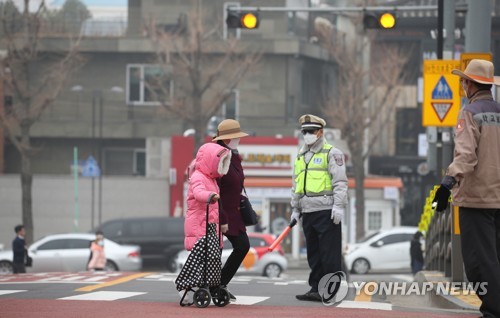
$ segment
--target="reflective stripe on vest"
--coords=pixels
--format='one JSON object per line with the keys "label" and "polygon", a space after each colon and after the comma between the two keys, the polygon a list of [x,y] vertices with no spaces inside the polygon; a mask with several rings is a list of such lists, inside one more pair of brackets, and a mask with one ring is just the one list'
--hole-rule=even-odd
{"label": "reflective stripe on vest", "polygon": [[308,164],[305,161],[304,155],[299,155],[296,160],[294,168],[296,185],[295,189],[295,193],[312,197],[314,196],[333,195],[333,193],[330,175],[328,169],[328,153],[333,146],[325,143],[321,151],[313,155]]}

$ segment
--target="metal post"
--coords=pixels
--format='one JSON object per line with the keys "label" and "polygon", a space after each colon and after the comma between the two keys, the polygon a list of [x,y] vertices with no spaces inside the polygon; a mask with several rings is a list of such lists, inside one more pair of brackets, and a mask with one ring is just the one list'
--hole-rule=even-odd
{"label": "metal post", "polygon": [[99,142],[98,140],[99,145],[98,150],[98,164],[101,170],[99,174],[98,185],[99,190],[98,197],[98,225],[101,226],[102,222],[102,184],[103,162],[102,144],[103,130],[103,110],[102,95],[102,91],[99,91],[98,97],[99,109],[99,129],[98,136]]}
{"label": "metal post", "polygon": [[[94,91],[92,97],[92,126],[91,135],[92,151],[92,155],[95,159],[96,157],[96,147],[95,134],[95,130],[96,118],[95,120],[96,112],[96,101],[98,97],[98,91]],[[95,226],[95,177],[91,177],[91,229],[93,230]]]}

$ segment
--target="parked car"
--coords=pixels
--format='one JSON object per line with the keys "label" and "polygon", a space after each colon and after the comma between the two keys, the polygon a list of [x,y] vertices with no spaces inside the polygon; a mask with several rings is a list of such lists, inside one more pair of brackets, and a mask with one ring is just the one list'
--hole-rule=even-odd
{"label": "parked car", "polygon": [[[284,255],[281,245],[278,245],[273,252],[269,252],[268,248],[274,240],[275,236],[270,234],[254,233],[249,233],[250,249],[242,264],[238,270],[239,273],[251,273],[260,274],[264,276],[272,278],[279,277],[283,271],[287,270],[288,262]],[[175,260],[177,270],[182,269],[189,255],[188,251],[182,250],[184,251],[179,252]],[[223,245],[224,245],[221,258],[224,265],[232,251],[232,245],[224,236]]]}
{"label": "parked car", "polygon": [[[83,234],[65,234],[49,235],[33,243],[28,250],[28,254],[33,260],[32,267],[27,268],[27,272],[70,272],[85,271],[90,255],[90,242],[95,239],[95,234]],[[140,247],[131,245],[120,245],[106,238],[104,240],[104,248],[107,260],[106,266],[106,270],[111,271],[137,271],[141,269]],[[2,251],[0,254],[0,274],[8,274],[13,272],[12,263],[13,255],[13,251]]]}
{"label": "parked car", "polygon": [[410,242],[414,235],[418,229],[417,227],[396,227],[394,228],[373,233],[363,239],[359,242],[354,244],[348,244],[344,255],[346,264],[348,268],[352,273],[365,274],[371,271],[387,270],[402,271],[410,271]]}
{"label": "parked car", "polygon": [[141,246],[141,255],[143,262],[143,267],[164,267],[167,263],[167,269],[171,271],[175,270],[174,258],[178,252],[184,249],[184,218],[162,217],[142,217],[140,218],[127,218],[110,220],[102,224],[99,228],[104,234],[104,236],[120,244],[132,244]]}

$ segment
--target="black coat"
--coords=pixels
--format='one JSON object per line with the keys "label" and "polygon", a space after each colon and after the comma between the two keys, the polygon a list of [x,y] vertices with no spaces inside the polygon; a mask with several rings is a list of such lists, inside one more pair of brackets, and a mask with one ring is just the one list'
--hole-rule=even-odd
{"label": "black coat", "polygon": [[424,262],[421,244],[419,240],[412,240],[411,242],[410,251],[411,261],[418,261],[421,263],[423,263]]}
{"label": "black coat", "polygon": [[25,246],[25,240],[17,236],[13,241],[12,243],[13,257],[13,263],[20,264],[24,264],[25,260],[26,251]]}

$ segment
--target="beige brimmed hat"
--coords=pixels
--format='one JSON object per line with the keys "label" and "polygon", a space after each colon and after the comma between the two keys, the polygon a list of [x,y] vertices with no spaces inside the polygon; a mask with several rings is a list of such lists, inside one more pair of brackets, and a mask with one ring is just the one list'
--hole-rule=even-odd
{"label": "beige brimmed hat", "polygon": [[317,116],[310,114],[305,114],[299,118],[299,122],[301,125],[301,129],[323,129],[326,124],[325,120]]}
{"label": "beige brimmed hat", "polygon": [[474,59],[469,62],[466,68],[463,72],[457,69],[452,70],[452,74],[454,74],[466,79],[482,84],[489,84],[500,85],[500,77],[494,76],[494,66],[492,62],[485,60],[478,59]]}
{"label": "beige brimmed hat", "polygon": [[239,122],[235,120],[231,119],[224,119],[218,126],[217,132],[217,136],[212,141],[231,139],[244,137],[249,135],[248,134],[242,131]]}

